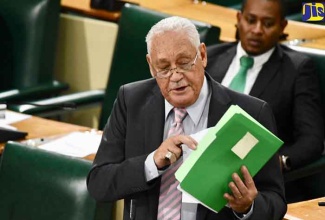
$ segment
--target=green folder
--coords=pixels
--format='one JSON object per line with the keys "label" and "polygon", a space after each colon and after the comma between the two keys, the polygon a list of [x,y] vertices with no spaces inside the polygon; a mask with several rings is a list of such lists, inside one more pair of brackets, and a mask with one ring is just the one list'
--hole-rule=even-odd
{"label": "green folder", "polygon": [[192,152],[175,174],[176,178],[180,183],[180,188],[198,200],[203,205],[216,212],[220,211],[228,203],[223,197],[224,193],[229,191],[228,183],[232,180],[231,175],[235,172],[241,176],[240,167],[245,165],[253,177],[277,151],[282,146],[283,142],[267,129],[238,106],[233,105],[227,111],[215,127],[211,128],[205,136],[200,140],[196,150]]}

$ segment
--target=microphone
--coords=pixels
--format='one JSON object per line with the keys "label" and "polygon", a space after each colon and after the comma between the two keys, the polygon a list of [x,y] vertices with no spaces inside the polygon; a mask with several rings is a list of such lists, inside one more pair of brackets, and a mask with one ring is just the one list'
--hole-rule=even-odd
{"label": "microphone", "polygon": [[3,123],[6,119],[6,112],[5,114],[6,108],[6,104],[0,104],[0,143],[6,142],[10,140],[15,140],[22,139],[26,137],[28,133],[23,131],[20,131],[16,130],[9,125]]}
{"label": "microphone", "polygon": [[76,103],[72,102],[66,102],[58,103],[56,104],[55,102],[51,103],[46,103],[46,101],[38,102],[21,102],[17,101],[15,102],[6,102],[0,103],[1,104],[8,106],[15,105],[29,105],[39,107],[50,107],[65,110],[75,110],[77,107]]}
{"label": "microphone", "polygon": [[11,102],[5,101],[7,102],[1,102],[0,105],[0,143],[5,142],[11,140],[17,140],[25,138],[28,134],[28,132],[10,129],[4,126],[1,126],[1,119],[5,120],[6,118],[6,112],[7,106],[13,105],[19,105],[19,110],[23,110],[22,112],[29,109],[30,106],[45,107],[52,108],[66,110],[72,110],[76,109],[76,103],[72,102],[64,102],[56,103],[54,102],[50,103],[45,100],[46,101],[25,102],[21,101]]}
{"label": "microphone", "polygon": [[17,140],[22,139],[26,137],[28,133],[23,131],[15,130],[10,129],[3,127],[0,126],[0,141],[1,143],[4,142],[11,140]]}

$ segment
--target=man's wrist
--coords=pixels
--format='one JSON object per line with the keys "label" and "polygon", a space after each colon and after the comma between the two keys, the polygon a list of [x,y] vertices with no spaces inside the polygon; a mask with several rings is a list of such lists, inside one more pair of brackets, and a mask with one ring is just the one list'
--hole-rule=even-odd
{"label": "man's wrist", "polygon": [[239,213],[235,212],[236,217],[240,219],[244,218],[245,216],[246,218],[247,213],[243,214],[245,213]]}
{"label": "man's wrist", "polygon": [[233,210],[233,212],[237,219],[245,219],[249,218],[253,211],[254,201],[253,202],[251,206],[250,206],[246,212],[247,213],[239,213]]}

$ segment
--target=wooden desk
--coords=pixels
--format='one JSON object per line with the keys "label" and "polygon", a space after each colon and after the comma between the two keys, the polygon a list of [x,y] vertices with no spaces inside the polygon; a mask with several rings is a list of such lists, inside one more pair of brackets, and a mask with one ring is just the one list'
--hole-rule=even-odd
{"label": "wooden desk", "polygon": [[287,213],[284,219],[285,220],[297,220],[301,219],[306,220],[324,220],[325,218],[325,206],[318,206],[318,202],[321,201],[325,202],[325,196],[321,198],[307,201],[289,204]]}
{"label": "wooden desk", "polygon": [[[189,0],[165,0],[161,1],[145,0],[125,0],[125,1],[136,4],[154,10],[173,15],[176,15],[208,23],[221,28],[221,32],[220,39],[227,42],[234,41],[236,30],[235,24],[237,23],[236,18],[237,10],[209,3],[200,3],[196,4]],[[303,43],[298,46],[300,46],[323,49],[325,48],[323,41],[318,42],[318,39],[325,38],[325,26],[306,23],[305,22],[289,21],[285,31],[288,35],[287,41],[298,39],[305,39],[307,43]],[[111,12],[104,10],[98,10],[90,8],[90,0],[62,0],[61,2],[62,8],[71,11],[73,11],[104,20],[117,21],[120,16],[120,12]]]}
{"label": "wooden desk", "polygon": [[289,21],[288,25],[285,30],[285,32],[289,34],[287,41],[298,39],[299,40],[304,40],[304,42],[300,43],[298,46],[314,48],[319,49],[325,49],[325,25],[320,25],[310,24],[302,22],[293,21]]}
{"label": "wooden desk", "polygon": [[320,37],[322,38],[313,39],[305,41],[297,45],[300,46],[309,47],[321,49],[325,50],[325,37]]}
{"label": "wooden desk", "polygon": [[[87,131],[91,130],[90,128],[82,126],[70,124],[42,118],[34,116],[30,117],[30,118],[11,124],[11,126],[15,127],[19,130],[28,132],[26,139],[32,139],[37,138],[48,137],[58,135],[67,134],[74,131]],[[5,143],[0,143],[0,154],[3,152]]]}
{"label": "wooden desk", "polygon": [[222,41],[234,41],[235,37],[236,27],[235,28],[237,10],[232,9],[217,5],[208,3],[204,4],[195,4],[189,0],[165,0],[161,1],[141,0],[127,0],[130,2],[135,3],[147,8],[165,13],[184,17],[196,20],[205,22],[221,28],[221,35],[220,37]]}
{"label": "wooden desk", "polygon": [[[237,11],[233,9],[224,7],[209,3],[203,4],[195,4],[189,0],[166,0],[162,1],[142,0],[128,0],[129,2],[133,2],[138,4],[144,7],[170,14],[175,15],[181,16],[205,22],[221,28],[221,34],[220,39],[223,41],[235,41],[235,34],[236,30],[235,25],[237,23],[236,19],[236,15]],[[288,35],[287,40],[302,39],[306,39],[308,43],[305,43],[298,45],[307,47],[324,49],[325,45],[318,41],[318,39],[325,38],[325,26],[312,24],[301,22],[293,21],[289,21],[285,31]]]}
{"label": "wooden desk", "polygon": [[114,22],[118,21],[118,20],[120,16],[120,12],[112,12],[105,10],[94,9],[90,7],[90,0],[61,0],[61,5],[63,10],[65,10],[75,12],[89,16],[103,20],[114,21]]}

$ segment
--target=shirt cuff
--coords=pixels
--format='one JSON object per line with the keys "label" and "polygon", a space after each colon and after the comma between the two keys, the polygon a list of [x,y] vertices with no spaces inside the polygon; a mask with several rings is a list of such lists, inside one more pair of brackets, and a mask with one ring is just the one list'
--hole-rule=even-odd
{"label": "shirt cuff", "polygon": [[158,171],[158,170],[153,158],[155,151],[151,153],[150,153],[147,157],[145,161],[145,171],[146,181],[148,182],[156,178],[162,174],[164,172]]}
{"label": "shirt cuff", "polygon": [[239,214],[234,211],[233,212],[237,219],[243,220],[247,219],[252,215],[253,211],[254,201],[253,202],[250,209],[248,213],[244,214],[243,214],[240,216],[237,215]]}

